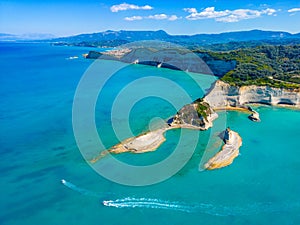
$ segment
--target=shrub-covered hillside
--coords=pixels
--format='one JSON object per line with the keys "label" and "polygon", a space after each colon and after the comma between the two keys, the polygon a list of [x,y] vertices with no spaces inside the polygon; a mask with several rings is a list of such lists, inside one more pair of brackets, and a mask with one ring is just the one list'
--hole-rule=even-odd
{"label": "shrub-covered hillside", "polygon": [[300,88],[300,45],[291,45],[283,46],[268,45],[266,46],[260,46],[253,48],[242,49],[226,52],[206,52],[214,58],[229,61],[235,60],[236,64],[235,68],[227,73],[220,79],[232,85],[242,86],[243,85],[268,85],[273,87],[294,88]]}

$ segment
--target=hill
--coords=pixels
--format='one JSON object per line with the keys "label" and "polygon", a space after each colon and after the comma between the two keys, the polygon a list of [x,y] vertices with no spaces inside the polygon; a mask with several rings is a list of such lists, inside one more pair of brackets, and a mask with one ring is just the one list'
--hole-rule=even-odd
{"label": "hill", "polygon": [[287,32],[275,31],[269,31],[253,30],[249,31],[229,32],[217,34],[207,34],[185,35],[171,35],[162,30],[154,31],[127,31],[123,30],[117,31],[108,30],[108,31],[96,33],[88,34],[82,34],[74,36],[52,39],[49,41],[62,43],[66,44],[79,45],[99,46],[99,44],[103,43],[109,46],[109,42],[113,42],[113,48],[117,42],[126,43],[135,41],[148,40],[155,40],[166,41],[175,43],[187,46],[200,46],[223,43],[234,42],[248,41],[269,40],[284,40],[293,38],[294,39],[300,39],[300,34],[292,34]]}
{"label": "hill", "polygon": [[200,54],[205,53],[216,60],[231,61],[236,61],[236,67],[228,72],[220,79],[234,86],[252,85],[269,86],[279,88],[290,88],[292,89],[300,87],[300,45],[289,45],[285,46],[281,45],[278,46],[274,45],[267,45],[263,46],[259,46],[254,48],[240,49],[227,52],[217,52],[196,50],[195,53]]}

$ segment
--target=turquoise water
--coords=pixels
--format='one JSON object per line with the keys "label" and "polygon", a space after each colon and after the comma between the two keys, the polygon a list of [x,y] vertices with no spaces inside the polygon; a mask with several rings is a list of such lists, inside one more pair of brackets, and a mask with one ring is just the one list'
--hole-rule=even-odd
{"label": "turquoise water", "polygon": [[[214,129],[199,133],[199,142],[193,156],[186,166],[170,179],[154,185],[142,187],[133,187],[116,184],[98,175],[83,159],[75,141],[72,128],[72,106],[73,98],[78,82],[93,61],[81,58],[70,60],[66,58],[88,52],[88,48],[54,47],[46,44],[1,43],[1,48],[0,131],[1,170],[0,187],[0,224],[234,224],[274,224],[299,224],[300,220],[300,173],[299,142],[300,112],[282,108],[256,107],[262,118],[262,123],[254,123],[247,119],[247,114],[239,112],[221,112]],[[192,100],[202,95],[203,90],[199,89],[193,80],[182,72],[137,65],[131,65],[118,72],[99,96],[95,113],[98,132],[105,145],[109,147],[118,142],[109,123],[111,101],[123,86],[136,78],[150,76],[168,78],[181,85],[185,89]],[[227,125],[239,133],[243,139],[243,145],[240,150],[241,154],[232,165],[220,170],[199,172],[199,165],[204,149],[217,150],[219,142],[217,135],[225,118]],[[137,134],[149,129],[149,120],[154,117],[166,119],[177,110],[166,100],[153,97],[143,99],[132,108],[129,121],[133,133]],[[172,130],[166,133],[167,141],[155,152],[136,155],[128,154],[116,155],[119,160],[136,165],[148,165],[168,157],[182,132],[187,141],[185,148],[189,147],[189,138],[198,131],[184,130]],[[156,84],[147,83],[139,89],[133,89],[138,93],[151,88],[178,98],[178,93],[171,88],[163,88]],[[209,87],[214,78],[201,75],[191,75],[200,82],[204,90]],[[121,131],[127,120],[119,113],[118,124]],[[113,66],[115,62],[103,61],[103,66]],[[60,180],[64,178],[67,182],[63,185]],[[210,136],[212,141],[206,146]],[[121,133],[125,136],[129,136],[127,132]]]}

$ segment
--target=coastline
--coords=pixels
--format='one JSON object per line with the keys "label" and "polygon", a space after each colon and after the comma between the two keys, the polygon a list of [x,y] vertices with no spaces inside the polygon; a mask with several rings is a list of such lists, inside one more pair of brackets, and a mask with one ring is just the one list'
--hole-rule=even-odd
{"label": "coastline", "polygon": [[[208,103],[213,111],[222,111],[226,110],[235,111],[239,111],[249,113],[249,119],[260,122],[259,115],[256,111],[251,109],[248,105],[268,105],[272,107],[280,107],[300,110],[300,96],[299,91],[296,91],[280,90],[280,95],[276,95],[277,100],[280,99],[290,103],[294,101],[295,105],[285,104],[272,104],[272,98],[269,98],[270,104],[266,102],[264,97],[269,96],[260,90],[268,90],[268,93],[278,93],[277,89],[273,90],[272,88],[258,86],[244,87],[234,87],[222,81],[218,80],[214,85],[214,87],[204,96],[204,101]],[[107,150],[103,151],[89,162],[95,163],[102,158],[111,153],[114,154],[118,154],[128,152],[137,154],[154,151],[162,144],[166,141],[165,132],[172,129],[180,129],[178,128],[193,129],[206,130],[213,126],[212,122],[217,117],[217,113],[213,113],[210,118],[205,127],[199,127],[187,123],[177,124],[175,122],[153,131],[149,131],[134,137],[129,138],[113,146]],[[239,149],[242,144],[242,139],[236,131],[230,131],[231,141],[223,145],[222,149],[211,158],[208,161],[205,165],[205,169],[210,170],[221,168],[230,165],[239,154]],[[288,97],[291,92],[291,99],[281,98],[281,96]],[[256,114],[257,118],[253,119],[253,114]],[[257,102],[252,102],[252,100],[255,98]],[[246,92],[250,89],[250,93]],[[262,99],[258,97],[263,96]],[[252,93],[253,96],[249,95]]]}
{"label": "coastline", "polygon": [[231,111],[239,111],[248,113],[252,113],[253,112],[249,110],[249,109],[241,107],[227,106],[223,106],[225,107],[216,107],[212,109],[215,111],[228,111],[226,110]]}
{"label": "coastline", "polygon": [[240,106],[244,106],[250,104],[261,104],[273,106],[289,107],[290,108],[300,109],[300,90],[298,89],[290,90],[286,89],[274,88],[266,86],[258,86],[252,85],[239,87],[233,86],[220,80],[217,80],[214,85],[211,89],[206,95],[204,99],[210,104],[213,109],[224,108],[231,110],[234,108],[240,108]]}
{"label": "coastline", "polygon": [[268,105],[260,103],[250,103],[252,104],[248,104],[246,105],[255,106],[261,106],[273,108],[280,108],[293,110],[298,111],[300,111],[300,107],[290,105],[286,104],[274,105]]}

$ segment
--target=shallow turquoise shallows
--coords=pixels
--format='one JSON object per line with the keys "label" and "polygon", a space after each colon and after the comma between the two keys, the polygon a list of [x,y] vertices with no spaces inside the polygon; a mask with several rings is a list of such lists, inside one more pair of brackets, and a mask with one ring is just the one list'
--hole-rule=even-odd
{"label": "shallow turquoise shallows", "polygon": [[[199,142],[191,159],[181,170],[169,179],[157,184],[141,187],[124,186],[107,180],[96,173],[84,160],[76,144],[72,127],[72,104],[77,85],[81,78],[94,61],[82,58],[81,54],[89,52],[90,48],[68,47],[56,47],[48,44],[10,43],[0,43],[1,54],[0,59],[0,148],[1,154],[0,203],[0,224],[6,225],[11,224],[52,224],[126,224],[135,225],[170,224],[174,225],[189,224],[248,224],[300,224],[300,170],[299,143],[300,111],[262,106],[255,106],[262,120],[259,124],[250,121],[244,112],[220,112],[214,128],[201,133],[191,130],[171,130],[166,133],[167,141],[161,145],[157,151],[143,154],[122,154],[114,156],[119,160],[135,165],[150,165],[166,158],[171,154],[178,141],[181,134],[186,141],[184,148],[188,149],[193,141],[188,138],[199,134]],[[149,76],[165,78],[174,82],[184,89],[191,100],[201,97],[215,80],[212,76],[192,74],[188,75],[184,72],[139,65],[124,65],[125,67],[113,76],[99,95],[95,111],[95,116],[98,133],[107,149],[118,142],[110,123],[110,116],[112,103],[119,92],[128,84],[136,79]],[[155,96],[149,96],[136,103],[132,108],[128,119],[119,113],[116,119],[121,137],[130,137],[130,133],[126,133],[125,127],[128,121],[134,135],[146,131],[157,122],[153,118],[167,119],[178,110],[169,101],[181,98],[176,89],[162,84],[150,82],[129,90],[134,94],[150,89],[157,93],[166,94],[166,100]],[[213,153],[220,147],[221,142],[217,136],[226,125],[239,133],[243,140],[239,155],[232,165],[222,169],[211,171],[200,171],[199,166],[204,152]],[[105,73],[105,68],[113,67],[117,62],[102,60],[103,66],[101,73]],[[179,105],[185,103],[178,100]],[[103,150],[95,148],[95,152]],[[60,183],[64,178],[65,184]]]}

